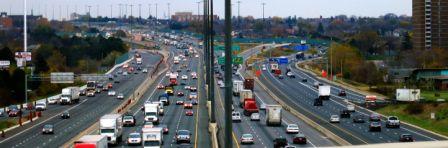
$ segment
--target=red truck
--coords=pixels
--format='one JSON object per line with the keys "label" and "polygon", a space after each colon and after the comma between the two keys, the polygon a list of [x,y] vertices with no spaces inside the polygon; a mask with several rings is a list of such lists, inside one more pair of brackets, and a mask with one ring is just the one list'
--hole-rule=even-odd
{"label": "red truck", "polygon": [[253,90],[254,88],[254,79],[252,78],[245,78],[244,82],[243,86],[244,84],[244,89]]}
{"label": "red truck", "polygon": [[170,77],[169,82],[171,86],[173,86],[177,85],[177,75],[175,74],[171,74]]}
{"label": "red truck", "polygon": [[244,99],[244,103],[243,107],[244,111],[243,113],[245,116],[249,116],[253,113],[258,113],[259,111],[258,107],[257,106],[255,98],[246,98]]}
{"label": "red truck", "polygon": [[279,69],[275,69],[274,71],[274,75],[278,77],[280,74],[281,76],[281,70]]}

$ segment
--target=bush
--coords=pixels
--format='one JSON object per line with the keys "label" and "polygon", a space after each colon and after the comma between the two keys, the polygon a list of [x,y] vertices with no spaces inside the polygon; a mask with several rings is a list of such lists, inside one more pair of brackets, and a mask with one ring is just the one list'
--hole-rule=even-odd
{"label": "bush", "polygon": [[448,109],[441,109],[440,111],[436,112],[436,119],[438,120],[442,120],[448,118]]}
{"label": "bush", "polygon": [[425,107],[421,104],[415,103],[411,104],[410,104],[405,108],[405,112],[407,112],[407,113],[412,115],[421,114],[423,112],[424,108]]}

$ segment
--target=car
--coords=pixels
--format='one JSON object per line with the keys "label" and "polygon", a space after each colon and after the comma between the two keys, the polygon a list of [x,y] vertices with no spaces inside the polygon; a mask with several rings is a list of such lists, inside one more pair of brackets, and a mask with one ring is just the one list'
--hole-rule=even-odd
{"label": "car", "polygon": [[241,122],[241,116],[240,112],[234,111],[232,113],[232,121],[235,122]]}
{"label": "car", "polygon": [[258,109],[262,110],[266,110],[266,105],[267,104],[264,103],[260,104],[260,108]]}
{"label": "car", "polygon": [[127,139],[127,144],[131,146],[132,145],[141,145],[142,141],[142,138],[140,133],[136,132],[131,132],[133,133],[130,133]]}
{"label": "car", "polygon": [[185,113],[186,116],[193,116],[193,110],[186,110]]}
{"label": "car", "polygon": [[347,110],[351,112],[355,112],[355,105],[351,104],[348,104],[346,108]]}
{"label": "car", "polygon": [[192,86],[191,88],[190,86],[190,91],[192,92],[196,92],[197,90],[197,88]]}
{"label": "car", "polygon": [[307,139],[303,133],[297,133],[299,134],[295,134],[292,141],[293,141],[294,144],[307,144]]}
{"label": "car", "polygon": [[345,90],[341,90],[338,95],[339,96],[346,96],[346,91]]}
{"label": "car", "polygon": [[339,116],[337,115],[331,115],[330,119],[330,123],[339,123],[340,121]]}
{"label": "car", "polygon": [[341,111],[340,112],[340,118],[350,118],[350,111],[349,111],[345,109]]}
{"label": "car", "polygon": [[148,71],[147,67],[146,69],[145,67],[142,71],[143,73],[147,73]]}
{"label": "car", "polygon": [[98,88],[96,88],[95,91],[95,93],[101,93],[102,89]]}
{"label": "car", "polygon": [[102,91],[108,91],[109,89],[109,87],[105,86],[102,88]]}
{"label": "car", "polygon": [[288,145],[288,142],[286,138],[276,138],[273,140],[274,146],[274,148],[282,148]]}
{"label": "car", "polygon": [[314,99],[313,105],[316,106],[323,106],[323,102],[322,99],[318,98]]}
{"label": "car", "polygon": [[121,74],[124,76],[127,76],[128,74],[129,73],[125,71]]}
{"label": "car", "polygon": [[397,116],[389,116],[388,118],[387,116],[386,127],[387,128],[400,128],[400,121]]}
{"label": "car", "polygon": [[21,115],[21,110],[19,109],[13,109],[9,111],[8,114],[9,117],[17,117]]}
{"label": "car", "polygon": [[64,119],[69,119],[70,117],[70,115],[68,111],[63,111],[65,112],[61,113],[61,118]]}
{"label": "car", "polygon": [[370,123],[369,126],[369,131],[373,132],[376,131],[381,132],[381,122],[378,122],[374,121]]}
{"label": "car", "polygon": [[184,96],[184,93],[182,91],[178,91],[180,92],[177,92],[177,96]]}
{"label": "car", "polygon": [[180,69],[175,70],[178,72],[179,72],[183,71]]}
{"label": "car", "polygon": [[154,123],[149,121],[145,121],[143,127],[144,128],[153,128],[154,127]]}
{"label": "car", "polygon": [[291,145],[287,144],[289,145],[284,146],[284,148],[297,148],[295,146]]}
{"label": "car", "polygon": [[353,123],[365,123],[365,120],[363,115],[357,115],[353,117]]}
{"label": "car", "polygon": [[242,135],[240,140],[241,144],[253,144],[254,142],[254,136],[251,134],[244,134]]}
{"label": "car", "polygon": [[117,96],[117,99],[124,99],[124,94],[123,93],[119,93]]}
{"label": "car", "polygon": [[116,80],[115,78],[114,83],[120,83],[120,82],[117,78]]}
{"label": "car", "polygon": [[123,125],[124,126],[135,126],[136,122],[136,120],[133,115],[124,115],[122,119]]}
{"label": "car", "polygon": [[137,68],[138,71],[142,70],[142,68],[143,67],[139,66]]}
{"label": "car", "polygon": [[286,133],[289,134],[295,134],[299,133],[299,128],[297,124],[288,124],[286,129]]}
{"label": "car", "polygon": [[158,84],[157,87],[157,89],[164,89],[166,87],[164,85],[160,84]]}
{"label": "car", "polygon": [[302,82],[305,83],[307,82],[307,79],[306,78],[302,78]]}
{"label": "car", "polygon": [[218,80],[218,82],[217,83],[220,88],[224,88],[225,86],[224,82],[222,80]]}
{"label": "car", "polygon": [[197,54],[196,53],[195,58],[199,58],[199,55]]}
{"label": "car", "polygon": [[184,87],[185,90],[190,90],[191,87],[187,85],[187,86]]}
{"label": "car", "polygon": [[42,129],[42,134],[54,134],[54,126],[51,124],[45,124]]}
{"label": "car", "polygon": [[187,80],[188,78],[188,76],[186,75],[182,75],[181,78],[183,80]]}
{"label": "car", "polygon": [[168,72],[164,75],[167,77],[169,77],[171,74],[171,72]]}
{"label": "car", "polygon": [[402,142],[414,142],[415,141],[414,137],[410,134],[401,134],[399,138],[399,141]]}
{"label": "car", "polygon": [[193,92],[192,91],[189,95],[189,99],[191,100],[192,99],[197,99],[198,98],[197,93]]}
{"label": "car", "polygon": [[0,117],[6,116],[5,115],[5,114],[4,110],[0,110]]}
{"label": "car", "polygon": [[113,88],[113,84],[112,83],[108,83],[107,85],[108,89],[109,89]]}
{"label": "car", "polygon": [[250,117],[250,120],[253,121],[260,121],[260,114],[258,113],[252,113]]}
{"label": "car", "polygon": [[163,131],[163,134],[168,134],[169,133],[169,129],[167,125],[163,124],[159,125],[159,127],[161,127]]}
{"label": "car", "polygon": [[82,96],[86,96],[86,92],[87,93],[85,89],[83,90],[81,90],[79,95]]}
{"label": "car", "polygon": [[278,75],[279,80],[280,79],[284,79],[284,76],[280,74],[281,75]]}
{"label": "car", "polygon": [[176,100],[176,105],[183,105],[184,104],[184,100],[182,98],[178,98],[180,99]]}
{"label": "car", "polygon": [[286,76],[290,78],[296,78],[294,74],[290,71],[286,73]]}
{"label": "car", "polygon": [[376,113],[372,113],[369,117],[369,121],[373,121],[380,122],[381,120],[381,116],[380,115]]}
{"label": "car", "polygon": [[176,142],[177,144],[184,143],[190,143],[191,132],[188,130],[178,130],[175,136],[176,138]]}
{"label": "car", "polygon": [[115,96],[116,94],[116,92],[112,90],[109,90],[108,92],[108,96]]}
{"label": "car", "polygon": [[265,71],[268,69],[264,66],[262,66],[262,70]]}
{"label": "car", "polygon": [[51,98],[53,99],[48,99],[48,104],[54,105],[52,104],[58,104],[59,100],[58,98]]}
{"label": "car", "polygon": [[193,105],[191,101],[185,101],[184,104],[184,109],[192,109],[193,107]]}
{"label": "car", "polygon": [[47,106],[45,102],[38,102],[40,103],[36,103],[35,108],[36,111],[42,111],[46,110],[46,106]]}
{"label": "car", "polygon": [[199,102],[195,99],[191,99],[191,101],[193,105],[197,105],[198,103]]}

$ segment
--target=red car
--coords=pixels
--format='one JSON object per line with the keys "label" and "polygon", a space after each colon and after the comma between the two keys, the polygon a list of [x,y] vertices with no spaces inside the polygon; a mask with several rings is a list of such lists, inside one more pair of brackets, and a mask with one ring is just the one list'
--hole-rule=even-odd
{"label": "red car", "polygon": [[177,93],[177,96],[184,96],[184,93],[180,91]]}
{"label": "red car", "polygon": [[192,110],[188,110],[185,112],[186,116],[193,116],[193,111]]}
{"label": "red car", "polygon": [[113,84],[112,83],[108,83],[107,87],[110,89],[111,88],[113,88]]}
{"label": "red car", "polygon": [[184,109],[192,109],[193,107],[193,105],[191,101],[187,101],[185,102],[184,103]]}
{"label": "red car", "polygon": [[293,137],[293,143],[296,144],[306,144],[307,143],[307,139],[306,138],[303,134],[299,133],[297,134]]}
{"label": "red car", "polygon": [[11,117],[15,117],[20,116],[21,112],[22,111],[18,110],[14,109],[14,110],[9,111],[8,116]]}

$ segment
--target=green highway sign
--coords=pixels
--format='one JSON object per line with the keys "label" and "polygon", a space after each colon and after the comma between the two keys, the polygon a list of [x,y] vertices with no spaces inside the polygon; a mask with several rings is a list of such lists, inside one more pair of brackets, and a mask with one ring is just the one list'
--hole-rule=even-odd
{"label": "green highway sign", "polygon": [[[214,50],[225,50],[225,47],[222,45],[215,45],[214,48]],[[236,45],[232,45],[231,49],[233,50],[231,51],[240,51],[241,50],[240,46]]]}
{"label": "green highway sign", "polygon": [[[243,62],[243,57],[236,56],[238,57],[232,57],[232,64],[242,64]],[[218,60],[218,64],[223,65],[224,65],[225,61],[224,57],[219,57]]]}

